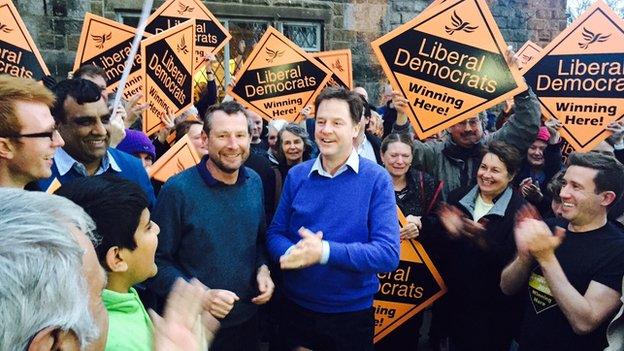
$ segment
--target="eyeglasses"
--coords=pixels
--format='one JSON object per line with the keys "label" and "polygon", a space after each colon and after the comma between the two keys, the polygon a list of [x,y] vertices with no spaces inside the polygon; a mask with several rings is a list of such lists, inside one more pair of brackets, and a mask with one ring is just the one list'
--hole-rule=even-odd
{"label": "eyeglasses", "polygon": [[50,131],[44,132],[35,133],[21,134],[13,134],[5,136],[3,137],[14,138],[48,138],[51,140],[49,141],[54,141],[54,136],[57,135],[61,136],[60,135],[57,129],[55,128]]}

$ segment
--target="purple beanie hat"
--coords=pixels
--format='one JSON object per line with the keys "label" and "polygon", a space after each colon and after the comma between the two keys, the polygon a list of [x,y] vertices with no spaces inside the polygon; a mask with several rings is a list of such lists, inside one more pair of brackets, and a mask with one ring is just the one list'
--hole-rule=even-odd
{"label": "purple beanie hat", "polygon": [[126,129],[126,136],[116,148],[119,150],[136,156],[137,153],[143,152],[149,154],[152,158],[155,162],[156,157],[155,152],[155,148],[151,141],[146,134],[141,131],[134,130],[130,129]]}

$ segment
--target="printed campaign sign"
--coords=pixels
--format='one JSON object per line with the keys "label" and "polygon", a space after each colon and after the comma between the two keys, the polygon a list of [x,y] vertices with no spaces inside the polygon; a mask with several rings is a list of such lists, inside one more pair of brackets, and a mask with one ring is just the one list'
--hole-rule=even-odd
{"label": "printed campaign sign", "polygon": [[543,114],[546,118],[553,117],[562,121],[561,135],[578,151],[589,151],[612,133],[604,129],[610,122],[621,120],[624,114],[624,22],[603,1],[599,0],[553,40],[525,69],[524,77],[538,97],[541,104]]}
{"label": "printed campaign sign", "polygon": [[519,60],[521,65],[520,70],[524,69],[542,50],[540,46],[529,40],[518,50],[516,54]]}
{"label": "printed campaign sign", "polygon": [[332,72],[332,75],[328,85],[337,85],[345,88],[351,90],[353,87],[352,60],[351,49],[344,49],[342,50],[336,50],[313,53],[309,53],[309,55],[315,58],[319,61]]}
{"label": "printed campaign sign", "polygon": [[201,159],[197,153],[194,146],[186,134],[150,167],[148,172],[150,177],[164,183],[172,176],[177,174],[189,168],[198,164]]}
{"label": "printed campaign sign", "polygon": [[[401,240],[401,246],[399,267],[394,272],[378,274],[380,285],[373,304],[375,311],[374,343],[377,343],[447,292],[445,283],[422,246],[417,240]],[[397,206],[398,215],[401,227],[407,224],[405,217]]]}
{"label": "printed campaign sign", "polygon": [[[126,25],[86,12],[73,70],[77,70],[81,65],[90,64],[101,67],[105,71],[108,90],[112,93],[116,92],[123,72],[126,60],[131,51],[131,45],[136,33],[136,29]],[[142,57],[138,53],[135,57],[124,91],[123,96],[126,100],[138,93],[143,93],[143,84],[141,71]],[[145,33],[144,38],[151,36]]]}
{"label": "printed campaign sign", "polygon": [[143,131],[148,135],[152,135],[161,128],[161,118],[168,114],[179,115],[193,104],[192,78],[193,74],[193,59],[195,24],[195,20],[190,20],[146,39],[141,42],[141,54],[143,58],[142,71],[145,90],[143,101],[149,103],[149,107],[143,114]]}
{"label": "printed campaign sign", "polygon": [[41,55],[28,31],[17,10],[10,0],[0,0],[0,74],[7,74],[16,77],[33,78],[31,79],[40,80],[46,75],[50,74]]}
{"label": "printed campaign sign", "polygon": [[145,30],[150,33],[157,34],[165,30],[173,27],[189,19],[196,19],[195,37],[194,64],[193,68],[195,72],[202,67],[204,56],[208,53],[216,53],[231,39],[231,35],[222,25],[216,17],[212,14],[200,0],[167,0],[148,18],[148,23]]}
{"label": "printed campaign sign", "polygon": [[243,67],[236,76],[236,84],[233,88],[229,87],[227,93],[269,121],[273,119],[284,119],[288,121],[296,121],[302,109],[313,102],[319,92],[324,88],[331,78],[331,71],[315,59],[311,57],[295,44],[274,28],[269,27],[247,59]]}
{"label": "printed campaign sign", "polygon": [[510,68],[506,61],[507,46],[484,0],[447,0],[434,4],[419,16],[373,42],[373,50],[394,89],[400,91],[410,101],[408,116],[419,138],[423,139],[463,120],[474,117],[478,113],[507,99],[525,90],[526,86],[517,70]]}

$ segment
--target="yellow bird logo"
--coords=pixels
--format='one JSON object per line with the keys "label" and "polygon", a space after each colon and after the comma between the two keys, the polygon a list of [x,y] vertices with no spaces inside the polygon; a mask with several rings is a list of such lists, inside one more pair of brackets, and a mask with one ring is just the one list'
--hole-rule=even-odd
{"label": "yellow bird logo", "polygon": [[336,62],[331,65],[332,67],[340,72],[344,72],[344,69],[341,63],[340,59],[336,59]]}
{"label": "yellow bird logo", "polygon": [[583,26],[582,36],[585,40],[584,42],[580,42],[578,43],[579,47],[583,49],[587,49],[589,45],[599,42],[605,42],[612,35],[610,34],[594,33],[584,27]]}
{"label": "yellow bird logo", "polygon": [[5,33],[9,33],[13,31],[13,29],[8,27],[8,25],[0,23],[0,31],[4,32]]}
{"label": "yellow bird logo", "polygon": [[186,5],[180,2],[179,5],[179,9],[177,12],[181,15],[182,15],[186,12],[192,12],[194,9],[195,8],[188,5]]}
{"label": "yellow bird logo", "polygon": [[183,35],[180,41],[177,45],[177,48],[178,52],[183,52],[184,54],[188,54],[189,51],[187,46],[185,42],[185,38]]}
{"label": "yellow bird logo", "polygon": [[112,37],[112,33],[110,31],[109,33],[100,35],[97,35],[91,34],[92,39],[97,43],[96,46],[96,48],[101,49],[105,48],[104,47],[105,42],[109,41]]}
{"label": "yellow bird logo", "polygon": [[269,63],[273,63],[274,60],[279,57],[283,56],[284,52],[285,51],[273,50],[267,47],[265,50],[268,56],[270,56],[265,60]]}
{"label": "yellow bird logo", "polygon": [[452,16],[451,17],[452,27],[446,26],[445,27],[445,31],[450,35],[452,35],[456,32],[463,31],[467,33],[471,33],[475,31],[478,27],[479,26],[474,26],[470,25],[470,23],[466,21],[464,21],[457,15],[456,11],[454,11]]}

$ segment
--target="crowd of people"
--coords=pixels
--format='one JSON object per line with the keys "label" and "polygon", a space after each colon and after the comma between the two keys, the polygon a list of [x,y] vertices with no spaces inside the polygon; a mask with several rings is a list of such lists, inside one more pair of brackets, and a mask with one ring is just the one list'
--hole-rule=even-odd
{"label": "crowd of people", "polygon": [[[624,272],[623,125],[617,121],[606,127],[613,135],[592,152],[570,154],[564,162],[558,120],[542,121],[539,104],[530,88],[515,97],[511,116],[495,127],[484,111],[425,141],[415,138],[407,119],[408,99],[386,86],[381,107],[373,105],[365,89],[325,88],[314,101],[314,115],[309,107],[302,110],[303,122],[267,121],[231,98],[219,99],[209,59],[207,84],[194,108],[177,117],[164,116],[161,130],[150,138],[141,131],[141,114],[147,107],[135,97],[114,110],[107,92],[105,74],[95,66],[82,67],[68,79],[43,85],[30,79],[0,75],[0,262],[0,350],[259,350],[262,340],[270,350],[416,350],[423,327],[422,313],[411,318],[394,341],[374,345],[374,297],[380,287],[377,274],[396,270],[400,260],[400,240],[419,240],[427,250],[448,287],[447,294],[433,305],[428,338],[433,349],[459,351],[558,350],[622,350],[624,339],[621,296]],[[201,159],[198,164],[171,177],[164,183],[149,179],[148,170],[176,141],[187,135]],[[397,206],[407,221],[399,227]]]}

